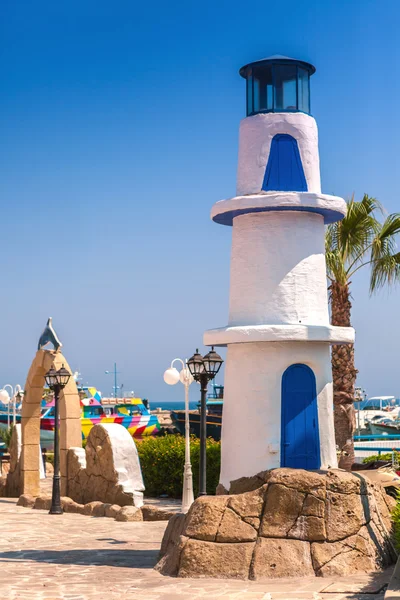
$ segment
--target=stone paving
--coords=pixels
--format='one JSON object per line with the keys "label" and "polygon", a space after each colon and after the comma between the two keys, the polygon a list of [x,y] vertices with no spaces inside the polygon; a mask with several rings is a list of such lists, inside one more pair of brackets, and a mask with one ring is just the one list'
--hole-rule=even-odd
{"label": "stone paving", "polygon": [[162,576],[154,570],[166,522],[118,522],[108,518],[94,518],[76,514],[50,515],[46,512],[16,506],[16,500],[1,498],[0,503],[1,541],[0,556],[0,600],[190,600],[194,599],[287,600],[383,600],[384,591],[392,570],[372,576],[361,576],[345,578],[304,578],[256,582],[225,580],[174,579]]}

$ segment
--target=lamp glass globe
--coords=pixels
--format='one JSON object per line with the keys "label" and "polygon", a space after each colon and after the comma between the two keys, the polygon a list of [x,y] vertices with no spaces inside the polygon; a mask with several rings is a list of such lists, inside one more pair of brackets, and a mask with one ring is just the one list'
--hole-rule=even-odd
{"label": "lamp glass globe", "polygon": [[10,396],[7,390],[5,389],[0,389],[0,402],[2,402],[4,404],[8,404],[10,401]]}
{"label": "lamp glass globe", "polygon": [[169,385],[174,385],[178,382],[180,378],[179,373],[176,368],[168,368],[164,373],[164,381]]}
{"label": "lamp glass globe", "polygon": [[188,368],[186,367],[180,371],[180,375],[179,375],[181,383],[190,385],[194,380],[194,379],[190,372]]}

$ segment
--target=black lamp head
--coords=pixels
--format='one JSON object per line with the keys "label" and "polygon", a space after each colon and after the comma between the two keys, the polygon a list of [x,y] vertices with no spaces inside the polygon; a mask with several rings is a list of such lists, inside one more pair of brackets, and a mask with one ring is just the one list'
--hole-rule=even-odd
{"label": "black lamp head", "polygon": [[208,376],[209,380],[214,379],[221,367],[223,362],[224,362],[220,355],[215,351],[213,345],[211,349],[204,357],[203,360],[204,368]]}
{"label": "black lamp head", "polygon": [[204,372],[204,368],[203,357],[199,352],[197,348],[196,351],[192,357],[187,361],[187,366],[189,370],[195,381],[199,381],[201,376]]}

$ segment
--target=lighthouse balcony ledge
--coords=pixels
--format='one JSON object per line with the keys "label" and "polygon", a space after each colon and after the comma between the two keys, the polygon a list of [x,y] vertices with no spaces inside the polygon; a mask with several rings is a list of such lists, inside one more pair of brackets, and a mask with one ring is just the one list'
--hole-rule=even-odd
{"label": "lighthouse balcony ledge", "polygon": [[355,340],[355,330],[351,327],[340,327],[329,325],[284,324],[283,324],[248,325],[230,326],[209,330],[204,333],[204,344],[207,346],[225,346],[229,344],[241,343],[264,342],[321,342],[329,344],[352,344]]}
{"label": "lighthouse balcony ledge", "polygon": [[257,194],[245,195],[219,201],[212,206],[211,215],[211,219],[217,223],[232,226],[234,217],[245,214],[265,212],[272,211],[276,212],[283,211],[298,211],[316,213],[323,216],[325,225],[341,220],[346,215],[347,209],[346,203],[342,198],[326,194],[309,192],[285,192],[273,191],[271,192],[261,192]]}

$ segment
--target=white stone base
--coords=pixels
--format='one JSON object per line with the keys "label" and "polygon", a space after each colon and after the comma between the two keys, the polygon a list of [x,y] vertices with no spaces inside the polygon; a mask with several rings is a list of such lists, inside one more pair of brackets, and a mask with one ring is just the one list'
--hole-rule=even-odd
{"label": "white stone base", "polygon": [[255,342],[228,344],[225,372],[224,407],[222,430],[221,463],[221,474],[220,481],[228,490],[231,481],[244,476],[251,476],[263,470],[280,467],[281,411],[281,382],[284,371],[292,364],[300,363],[308,365],[314,372],[316,379],[318,402],[318,413],[321,459],[321,468],[336,467],[337,463],[333,419],[333,399],[330,349],[328,344],[317,342],[292,342],[278,343]]}

